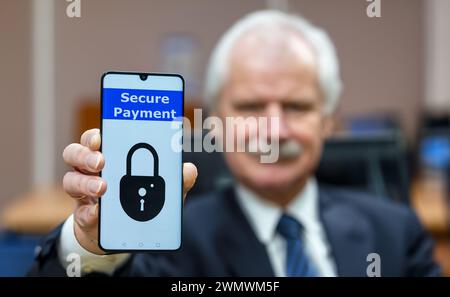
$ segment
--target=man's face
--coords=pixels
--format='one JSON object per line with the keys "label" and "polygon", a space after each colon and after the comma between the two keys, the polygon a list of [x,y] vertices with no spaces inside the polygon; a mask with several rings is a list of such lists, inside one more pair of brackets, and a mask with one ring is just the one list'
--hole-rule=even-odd
{"label": "man's face", "polygon": [[[269,124],[267,131],[268,138],[278,137],[280,146],[280,155],[278,161],[274,163],[262,163],[259,155],[247,152],[241,153],[226,153],[225,158],[236,179],[257,192],[271,193],[276,195],[299,190],[314,170],[320,158],[323,140],[329,130],[329,119],[323,115],[323,99],[318,83],[315,59],[312,51],[300,36],[292,34],[291,38],[270,42],[262,41],[256,36],[243,38],[233,50],[230,58],[229,73],[218,104],[217,112],[220,117],[275,117],[279,119],[278,130]],[[237,127],[237,129],[246,129],[246,142],[250,140],[250,129],[259,129],[258,124],[251,127]],[[284,148],[291,148],[286,153]]]}

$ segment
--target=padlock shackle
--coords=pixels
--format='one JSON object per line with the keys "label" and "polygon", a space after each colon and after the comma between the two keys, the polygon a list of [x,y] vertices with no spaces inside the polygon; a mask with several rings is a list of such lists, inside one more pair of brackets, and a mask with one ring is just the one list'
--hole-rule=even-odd
{"label": "padlock shackle", "polygon": [[133,146],[129,151],[127,155],[127,166],[126,171],[127,175],[131,175],[131,170],[132,158],[135,151],[142,148],[147,150],[150,151],[153,157],[154,161],[154,167],[153,174],[154,176],[158,176],[159,163],[159,159],[156,150],[150,145],[146,143],[138,143]]}

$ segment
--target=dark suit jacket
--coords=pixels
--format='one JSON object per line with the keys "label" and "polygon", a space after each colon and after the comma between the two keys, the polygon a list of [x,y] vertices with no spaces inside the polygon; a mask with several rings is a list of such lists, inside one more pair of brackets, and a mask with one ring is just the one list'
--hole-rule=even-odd
{"label": "dark suit jacket", "polygon": [[[411,210],[407,207],[361,193],[319,186],[319,204],[320,214],[336,265],[338,276],[365,276],[368,264],[367,257],[369,253],[379,253],[381,260],[381,276],[440,276],[440,269],[432,260],[432,242]],[[257,238],[237,202],[234,189],[230,187],[223,190],[193,199],[186,206],[184,211],[183,240],[181,249],[177,252],[135,253],[124,266],[116,271],[116,276],[273,276],[274,273],[264,246]],[[60,227],[45,238],[29,275],[56,276],[64,276],[65,272],[57,259],[56,244],[60,231]]]}

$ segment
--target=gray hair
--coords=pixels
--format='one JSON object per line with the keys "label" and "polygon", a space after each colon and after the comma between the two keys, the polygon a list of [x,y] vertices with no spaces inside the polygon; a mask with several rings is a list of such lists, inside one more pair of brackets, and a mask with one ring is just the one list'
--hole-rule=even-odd
{"label": "gray hair", "polygon": [[334,45],[324,30],[313,25],[305,19],[299,16],[289,14],[275,10],[264,10],[254,12],[247,15],[238,21],[226,32],[223,35],[212,52],[206,74],[204,99],[208,108],[213,111],[216,107],[216,102],[222,89],[228,74],[230,52],[235,44],[242,35],[252,29],[256,29],[262,26],[277,26],[282,25],[287,26],[296,32],[300,33],[313,49],[316,55],[316,57],[319,85],[324,95],[325,103],[325,113],[332,113],[336,106],[342,91],[342,84],[339,67],[339,63]]}

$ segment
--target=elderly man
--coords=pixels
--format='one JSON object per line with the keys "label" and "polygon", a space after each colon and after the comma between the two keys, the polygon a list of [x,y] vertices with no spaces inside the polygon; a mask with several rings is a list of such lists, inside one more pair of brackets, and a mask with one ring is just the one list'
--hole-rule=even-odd
{"label": "elderly man", "polygon": [[[99,273],[116,276],[364,276],[373,273],[383,276],[437,276],[441,272],[432,259],[432,243],[410,209],[360,193],[318,185],[313,176],[322,151],[323,140],[331,133],[331,116],[341,91],[338,62],[333,45],[324,32],[301,18],[276,11],[263,11],[250,14],[235,24],[220,40],[211,58],[206,85],[206,93],[212,113],[219,117],[276,117],[279,121],[277,127],[268,127],[269,136],[278,138],[280,143],[279,158],[275,163],[261,163],[258,154],[246,152],[225,153],[225,158],[236,180],[235,186],[197,198],[186,206],[184,213],[184,234],[181,251],[169,253],[140,253],[107,255],[97,246],[98,211],[97,200],[106,190],[106,182],[96,175],[106,163],[98,150],[101,142],[99,131],[95,129],[84,133],[79,144],[70,144],[63,153],[64,161],[75,169],[64,176],[64,188],[77,202],[77,208],[64,224],[47,237],[31,271],[32,275],[65,275],[70,253],[77,253],[81,256],[82,274]],[[193,164],[184,164],[184,194],[193,186],[198,172]],[[371,271],[371,260],[378,261],[380,271]]]}

